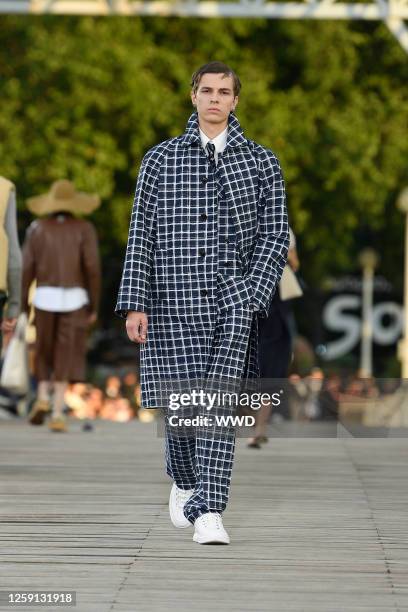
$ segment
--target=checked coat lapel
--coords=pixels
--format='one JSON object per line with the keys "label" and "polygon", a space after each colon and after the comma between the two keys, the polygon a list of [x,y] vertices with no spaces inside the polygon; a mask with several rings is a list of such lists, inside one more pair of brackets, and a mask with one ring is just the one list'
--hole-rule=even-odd
{"label": "checked coat lapel", "polygon": [[[250,141],[245,138],[240,124],[235,115],[231,113],[229,119],[226,147],[223,153],[219,157],[218,165],[220,186],[225,190],[235,227],[238,235],[242,234],[241,227],[246,215],[245,199],[239,199],[235,196],[242,192],[243,188],[251,188],[257,189],[257,177],[255,161],[247,159],[245,153],[248,148],[252,149]],[[182,141],[186,147],[192,144],[201,145],[201,141],[199,130],[198,116],[196,112],[190,116]],[[239,172],[235,169],[239,166]]]}

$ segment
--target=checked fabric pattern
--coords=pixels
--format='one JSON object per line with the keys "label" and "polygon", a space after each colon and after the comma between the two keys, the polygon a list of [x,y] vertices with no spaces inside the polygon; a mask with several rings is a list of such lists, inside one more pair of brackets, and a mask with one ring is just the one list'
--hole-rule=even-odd
{"label": "checked fabric pattern", "polygon": [[[230,206],[236,230],[237,247],[240,251],[247,272],[243,281],[237,287],[229,286],[224,291],[251,292],[253,304],[266,314],[286,262],[289,239],[284,184],[279,162],[273,152],[244,137],[238,121],[234,115],[230,114],[227,147],[219,157],[217,172],[217,183],[208,181],[208,161],[200,142],[197,113],[193,113],[183,135],[156,145],[144,157],[138,178],[129,231],[128,243],[116,309],[119,316],[125,316],[128,310],[148,311],[158,299],[179,310],[191,309],[194,316],[208,310],[207,302],[215,299],[217,265],[215,207],[219,186],[223,189]],[[202,255],[199,249],[206,249],[206,254]]]}
{"label": "checked fabric pattern", "polygon": [[[184,134],[153,147],[143,159],[136,187],[125,259],[116,308],[117,315],[125,317],[129,309],[148,313],[147,342],[140,347],[142,406],[148,408],[163,408],[165,417],[170,414],[164,391],[199,379],[214,389],[226,380],[234,384],[259,375],[257,353],[258,316],[266,316],[286,262],[289,239],[284,183],[279,163],[273,152],[246,138],[234,114],[230,114],[226,147],[217,157],[217,166],[206,154],[201,144],[197,113],[192,113]],[[192,523],[200,514],[210,511],[222,512],[227,505],[235,445],[235,433],[232,427],[200,426],[189,436],[177,435],[166,422],[166,471],[181,489],[195,489],[183,512]],[[209,415],[206,406],[198,408],[198,414]]]}
{"label": "checked fabric pattern", "polygon": [[[286,262],[289,239],[284,183],[279,163],[272,151],[244,137],[241,127],[235,115],[230,114],[226,148],[218,157],[217,167],[213,169],[201,144],[197,113],[192,113],[184,134],[166,141],[150,149],[143,159],[137,183],[130,223],[128,243],[115,312],[124,318],[129,310],[146,312],[148,316],[147,342],[140,347],[142,408],[163,408],[163,382],[176,379],[203,378],[210,362],[217,317],[232,308],[249,305],[258,317],[265,317]],[[251,333],[247,376],[252,379],[260,375],[257,368],[257,325],[254,321]],[[220,222],[224,214],[220,209],[221,202],[228,213],[228,244],[220,242]],[[231,269],[224,266],[226,261],[233,261]]]}
{"label": "checked fabric pattern", "polygon": [[[180,489],[194,489],[194,493],[185,505],[184,514],[192,524],[198,516],[209,511],[222,513],[225,509],[228,501],[235,447],[235,431],[233,427],[204,426],[192,428],[190,435],[182,436],[165,421],[165,447],[166,471]],[[218,317],[214,340],[214,349],[209,359],[206,379],[214,382],[214,388],[224,388],[222,382],[228,378],[233,383],[227,389],[237,388],[243,373],[253,315],[248,305],[231,309]],[[192,414],[212,416],[215,412],[202,407]],[[169,415],[172,411],[166,411],[165,416]],[[234,414],[236,410],[232,409],[229,413]]]}

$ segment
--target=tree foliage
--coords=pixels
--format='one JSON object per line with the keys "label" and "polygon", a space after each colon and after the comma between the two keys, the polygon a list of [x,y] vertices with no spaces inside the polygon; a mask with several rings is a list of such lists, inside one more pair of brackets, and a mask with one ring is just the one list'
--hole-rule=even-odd
{"label": "tree foliage", "polygon": [[[104,204],[95,215],[107,267],[114,261],[121,267],[136,177],[143,153],[155,143],[183,132],[190,111],[189,84],[192,72],[200,65],[215,58],[230,64],[237,70],[243,84],[237,115],[248,136],[271,148],[280,159],[286,181],[291,224],[298,236],[303,274],[310,286],[319,286],[325,276],[355,269],[357,251],[370,243],[382,251],[381,271],[400,288],[403,242],[401,213],[395,210],[395,197],[408,181],[407,97],[408,57],[382,24],[335,22],[290,22],[256,19],[108,18],[38,16],[1,17],[0,22],[2,101],[0,113],[0,173],[17,183],[21,211],[26,198],[46,190],[54,179],[67,176],[81,189],[101,193]],[[22,214],[24,225],[30,217]]]}

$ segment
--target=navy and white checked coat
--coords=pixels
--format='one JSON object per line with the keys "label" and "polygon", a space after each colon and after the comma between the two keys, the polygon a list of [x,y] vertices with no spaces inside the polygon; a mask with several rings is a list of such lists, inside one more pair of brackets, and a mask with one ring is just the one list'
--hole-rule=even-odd
{"label": "navy and white checked coat", "polygon": [[[249,379],[259,376],[257,352],[258,346],[258,317],[266,317],[270,304],[286,263],[289,239],[284,182],[278,160],[272,151],[246,138],[235,115],[230,113],[226,148],[218,157],[217,169],[212,172],[200,139],[198,116],[195,111],[189,118],[184,134],[152,147],[143,158],[137,182],[123,272],[115,312],[125,318],[128,311],[142,311],[148,314],[147,340],[140,348],[142,407],[159,408],[160,384],[163,380],[193,377],[204,377],[209,356],[213,350],[212,341],[217,318],[236,305],[247,305],[254,310],[244,374]],[[228,207],[232,240],[228,240],[228,255],[234,263],[231,271],[221,268],[218,237],[220,195]]]}

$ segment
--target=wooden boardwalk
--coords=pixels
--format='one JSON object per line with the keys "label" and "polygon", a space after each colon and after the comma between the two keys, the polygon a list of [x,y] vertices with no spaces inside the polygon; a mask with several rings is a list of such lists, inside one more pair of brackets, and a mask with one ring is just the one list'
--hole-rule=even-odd
{"label": "wooden boardwalk", "polygon": [[408,438],[403,436],[385,439],[323,438],[275,438],[260,450],[246,449],[246,439],[238,439],[230,502],[223,519],[232,539],[230,546],[201,546],[192,542],[192,529],[176,530],[169,521],[167,507],[170,482],[164,471],[163,439],[157,437],[156,424],[99,422],[92,433],[81,432],[80,422],[73,422],[69,434],[57,434],[19,422],[0,422],[0,590],[74,590],[77,594],[76,608],[40,607],[41,610],[73,609],[82,612],[173,612],[235,611],[312,612],[408,612]]}

